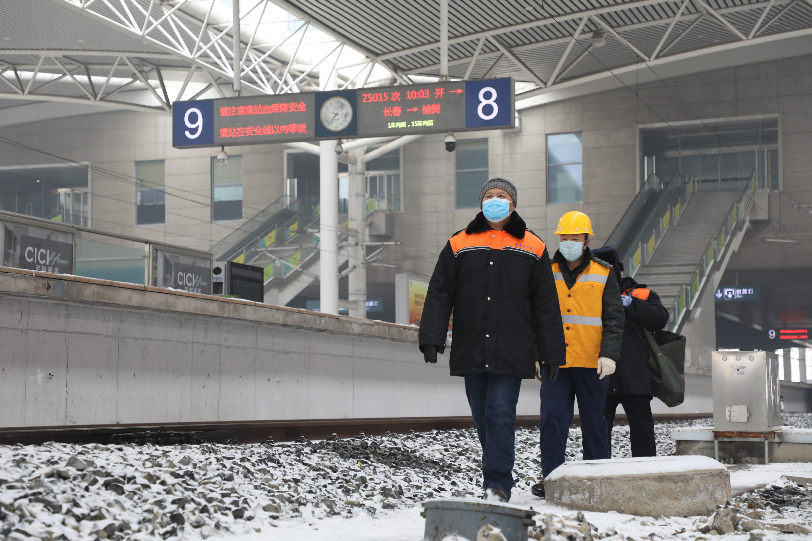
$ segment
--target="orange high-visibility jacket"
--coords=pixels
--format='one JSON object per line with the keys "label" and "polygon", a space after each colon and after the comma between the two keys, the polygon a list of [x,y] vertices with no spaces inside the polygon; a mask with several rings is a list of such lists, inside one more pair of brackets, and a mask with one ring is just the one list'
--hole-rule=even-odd
{"label": "orange high-visibility jacket", "polygon": [[567,361],[564,368],[576,367],[597,368],[603,333],[602,311],[603,307],[602,299],[605,285],[611,269],[594,260],[592,260],[578,277],[572,288],[568,289],[557,261],[552,264],[562,317],[567,348]]}

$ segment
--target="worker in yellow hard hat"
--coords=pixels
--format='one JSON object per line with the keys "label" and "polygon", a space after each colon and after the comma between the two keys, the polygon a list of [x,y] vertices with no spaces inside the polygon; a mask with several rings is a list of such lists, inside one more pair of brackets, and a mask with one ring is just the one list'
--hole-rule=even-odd
{"label": "worker in yellow hard hat", "polygon": [[[595,234],[589,217],[582,212],[572,211],[562,215],[555,232],[559,237],[559,249],[554,255],[552,265],[563,323],[567,353],[565,366],[543,366],[538,376],[541,381],[541,447],[542,471],[544,478],[564,462],[569,427],[573,419],[575,398],[577,398],[583,438],[583,456],[584,460],[607,459],[611,454],[608,439],[608,430],[604,413],[606,394],[604,378],[614,372],[620,353],[624,320],[624,310],[617,281],[611,265],[593,256],[589,248],[589,239]],[[544,497],[543,482],[533,486],[533,494]]]}

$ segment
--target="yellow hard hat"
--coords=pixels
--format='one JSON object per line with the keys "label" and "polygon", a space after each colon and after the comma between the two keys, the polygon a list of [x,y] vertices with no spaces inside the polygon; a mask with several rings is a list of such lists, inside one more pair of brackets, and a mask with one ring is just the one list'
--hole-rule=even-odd
{"label": "yellow hard hat", "polygon": [[559,235],[572,234],[581,234],[586,233],[589,235],[594,235],[591,222],[587,215],[579,211],[572,211],[565,213],[560,219],[555,234]]}

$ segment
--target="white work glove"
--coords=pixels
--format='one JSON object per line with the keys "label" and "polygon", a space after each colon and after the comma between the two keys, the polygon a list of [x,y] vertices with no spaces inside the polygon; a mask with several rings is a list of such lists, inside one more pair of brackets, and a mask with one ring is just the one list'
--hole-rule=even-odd
{"label": "white work glove", "polygon": [[625,295],[621,295],[622,303],[624,307],[624,308],[629,306],[630,305],[632,301],[632,297],[630,296]]}
{"label": "white work glove", "polygon": [[535,373],[535,379],[542,383],[541,374],[541,367],[539,361],[535,361],[536,370]]}
{"label": "white work glove", "polygon": [[598,361],[597,372],[599,376],[599,380],[614,373],[616,369],[616,362],[606,357],[600,357]]}

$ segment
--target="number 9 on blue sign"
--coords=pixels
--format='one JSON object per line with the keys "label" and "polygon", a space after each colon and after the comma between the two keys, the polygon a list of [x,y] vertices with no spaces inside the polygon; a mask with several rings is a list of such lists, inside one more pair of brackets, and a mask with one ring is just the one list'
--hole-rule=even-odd
{"label": "number 9 on blue sign", "polygon": [[213,142],[214,135],[213,116],[213,100],[202,100],[204,101],[176,102],[173,106],[173,147],[210,146]]}
{"label": "number 9 on blue sign", "polygon": [[465,83],[466,107],[465,128],[476,128],[511,127],[513,123],[513,85],[509,78],[483,81],[469,81]]}
{"label": "number 9 on blue sign", "polygon": [[[187,130],[185,133],[186,137],[190,139],[196,139],[201,133],[203,126],[203,118],[200,109],[194,107],[187,110],[184,116],[184,121],[187,128],[193,129],[197,130],[193,133]],[[193,122],[190,121],[190,116],[195,115],[197,119]]]}

